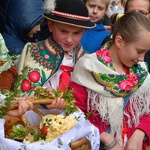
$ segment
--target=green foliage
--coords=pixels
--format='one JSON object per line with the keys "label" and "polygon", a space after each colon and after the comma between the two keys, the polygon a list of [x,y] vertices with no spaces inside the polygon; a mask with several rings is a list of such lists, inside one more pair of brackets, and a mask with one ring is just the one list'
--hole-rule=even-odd
{"label": "green foliage", "polygon": [[34,141],[45,140],[47,138],[42,134],[41,133],[39,129],[38,132],[33,134],[34,138]]}
{"label": "green foliage", "polygon": [[77,119],[75,120],[79,121],[80,117],[81,116],[75,116],[74,119]]}
{"label": "green foliage", "polygon": [[13,126],[11,132],[7,137],[7,138],[17,140],[21,140],[21,141],[26,138],[28,134],[31,134],[33,136],[34,140],[34,141],[45,140],[45,136],[41,134],[40,130],[39,129],[36,133],[34,129],[26,128],[24,126],[20,125],[19,126],[17,125],[18,126]]}
{"label": "green foliage", "polygon": [[76,108],[74,104],[76,100],[75,99],[73,95],[73,92],[75,91],[71,90],[67,90],[63,93],[63,97],[66,103],[65,108],[66,114],[68,114],[68,115],[74,112],[78,111],[77,106]]}
{"label": "green foliage", "polygon": [[21,85],[22,81],[25,77],[26,72],[28,68],[27,66],[20,72],[22,73],[18,75],[17,79],[14,84],[13,89],[14,90],[12,90],[15,96],[16,97],[21,95],[22,94],[23,94],[22,90],[19,88]]}
{"label": "green foliage", "polygon": [[0,93],[6,96],[5,100],[4,98],[5,106],[3,106],[0,110],[0,118],[2,118],[6,111],[10,106],[11,101],[15,99],[15,97],[19,97],[22,93],[23,94],[20,88],[19,88],[21,84],[21,82],[24,78],[25,77],[24,75],[28,67],[26,67],[21,71],[23,72],[19,75],[18,75],[17,79],[14,83],[14,85],[13,89],[9,91],[7,90],[2,89],[1,88]]}
{"label": "green foliage", "polygon": [[34,98],[37,99],[41,99],[39,98],[44,99],[45,98],[50,99],[54,99],[54,96],[53,98],[49,91],[45,89],[40,86],[38,86],[34,91]]}
{"label": "green foliage", "polygon": [[73,92],[75,91],[71,90],[66,90],[65,92],[61,92],[58,90],[52,90],[52,91],[55,95],[56,98],[55,98],[51,96],[50,92],[46,89],[42,88],[44,87],[38,86],[34,91],[35,96],[34,94],[35,99],[46,98],[48,98],[56,100],[57,97],[58,98],[59,97],[64,99],[66,104],[65,105],[65,110],[67,115],[68,115],[79,110],[77,108],[74,104],[75,102],[75,98],[73,96]]}
{"label": "green foliage", "polygon": [[46,118],[45,123],[42,125],[44,126],[48,125],[49,127],[51,125],[52,119],[50,119]]}
{"label": "green foliage", "polygon": [[14,54],[11,56],[11,60],[14,65],[14,63],[17,59],[18,61],[18,56]]}
{"label": "green foliage", "polygon": [[21,125],[17,126],[13,126],[12,129],[11,134],[9,134],[8,138],[11,139],[23,140],[29,132],[29,129],[26,128]]}
{"label": "green foliage", "polygon": [[[49,91],[40,86],[38,86],[34,91],[34,98],[37,99],[42,99],[47,98],[57,100],[55,99],[59,97],[64,99],[66,103],[65,110],[67,115],[74,112],[78,110],[76,106],[75,108],[74,102],[75,104],[75,100],[73,96],[73,90],[66,90],[65,92],[61,92],[57,90],[55,90],[51,91],[55,94],[55,98],[54,96],[53,98]],[[20,88],[22,81],[25,77],[25,75],[27,71],[28,67],[25,67],[22,71],[22,73],[18,75],[17,79],[14,83],[13,89],[10,91],[4,90],[0,90],[0,93],[6,96],[5,100],[4,98],[5,104],[5,106],[1,107],[0,112],[0,118],[2,118],[6,111],[10,106],[12,99],[13,101],[16,97],[23,96],[24,96],[24,94]]]}
{"label": "green foliage", "polygon": [[68,115],[79,110],[77,108],[74,104],[75,102],[76,101],[73,95],[74,90],[66,90],[65,92],[61,92],[57,90],[53,90],[53,94],[54,93],[56,97],[59,97],[64,99],[66,104],[65,105],[65,110],[67,115]]}
{"label": "green foliage", "polygon": [[86,119],[88,119],[90,116],[92,112],[87,112],[85,118]]}

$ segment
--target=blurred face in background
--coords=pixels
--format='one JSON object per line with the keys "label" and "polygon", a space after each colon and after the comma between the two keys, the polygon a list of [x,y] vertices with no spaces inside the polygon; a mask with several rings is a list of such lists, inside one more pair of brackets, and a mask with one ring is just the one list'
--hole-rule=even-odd
{"label": "blurred face in background", "polygon": [[87,0],[85,4],[88,10],[89,14],[89,16],[92,22],[97,22],[101,20],[105,14],[106,10],[106,0]]}
{"label": "blurred face in background", "polygon": [[126,12],[131,11],[135,11],[140,13],[147,17],[149,20],[149,8],[150,4],[149,0],[133,0],[129,1],[126,7]]}
{"label": "blurred face in background", "polygon": [[41,21],[31,29],[29,33],[27,35],[28,38],[32,38],[34,34],[35,34],[40,31],[40,26],[43,20]]}

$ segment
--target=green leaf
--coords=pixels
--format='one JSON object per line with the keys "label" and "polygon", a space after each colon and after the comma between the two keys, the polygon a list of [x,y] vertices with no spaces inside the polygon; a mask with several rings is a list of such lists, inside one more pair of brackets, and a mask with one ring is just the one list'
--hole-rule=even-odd
{"label": "green leaf", "polygon": [[46,80],[46,75],[44,71],[42,69],[42,77],[44,83]]}
{"label": "green leaf", "polygon": [[5,115],[5,112],[10,106],[11,101],[15,99],[15,97],[19,97],[22,93],[22,95],[24,94],[20,88],[19,88],[22,82],[22,81],[25,77],[26,72],[28,68],[29,67],[26,67],[22,70],[20,75],[18,75],[17,79],[14,83],[13,89],[11,90],[10,91],[1,89],[0,92],[1,93],[7,97],[4,99],[5,103],[5,106],[1,108],[0,114],[0,118],[4,117],[2,116]]}

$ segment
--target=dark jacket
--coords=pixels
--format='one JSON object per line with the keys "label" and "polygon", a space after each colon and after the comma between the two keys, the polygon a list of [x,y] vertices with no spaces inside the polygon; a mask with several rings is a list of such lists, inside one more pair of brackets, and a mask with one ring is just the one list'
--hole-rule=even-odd
{"label": "dark jacket", "polygon": [[21,53],[24,46],[28,41],[28,39],[26,36],[27,33],[36,25],[40,22],[43,18],[42,14],[44,13],[43,6],[43,1],[41,0],[9,0],[7,5],[6,8],[6,30],[3,34],[4,39],[6,43],[6,45],[9,50],[11,55],[14,54],[19,54]]}
{"label": "dark jacket", "polygon": [[148,66],[148,70],[150,74],[150,50],[148,51],[147,51],[145,55],[144,60],[147,64]]}
{"label": "dark jacket", "polygon": [[0,33],[2,34],[5,30],[5,19],[6,21],[5,16],[5,11],[8,0],[0,0]]}

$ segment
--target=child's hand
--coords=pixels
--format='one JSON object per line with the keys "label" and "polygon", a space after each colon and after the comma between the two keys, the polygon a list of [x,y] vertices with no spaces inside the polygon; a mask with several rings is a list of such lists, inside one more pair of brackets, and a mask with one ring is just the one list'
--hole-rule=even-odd
{"label": "child's hand", "polygon": [[6,112],[7,115],[14,116],[19,116],[23,115],[26,111],[31,110],[33,109],[33,105],[31,101],[27,100],[27,98],[25,97],[21,97],[17,99],[18,103],[18,109],[14,110],[10,110]]}
{"label": "child's hand", "polygon": [[[115,140],[113,136],[108,133],[104,132],[103,132],[100,134],[101,138],[101,143],[103,143],[105,147],[106,146],[111,145],[111,142],[112,144],[114,140]],[[112,150],[122,150],[121,146],[117,143],[116,143],[113,148],[110,149]]]}
{"label": "child's hand", "polygon": [[134,131],[134,132],[127,142],[125,146],[124,150],[131,150],[129,149],[136,150],[142,150],[143,138],[144,140],[145,133],[141,130],[138,129]]}
{"label": "child's hand", "polygon": [[56,109],[63,110],[65,107],[65,102],[63,98],[58,98],[58,99],[50,104],[48,104],[45,106],[49,109]]}
{"label": "child's hand", "polygon": [[[51,104],[47,104],[46,107],[49,109],[56,109],[63,110],[65,107],[65,102],[63,98],[58,97],[56,101],[52,102]],[[51,91],[54,89],[50,88],[47,88],[47,90],[49,90],[51,95],[53,95],[51,96],[55,98],[55,94]]]}

